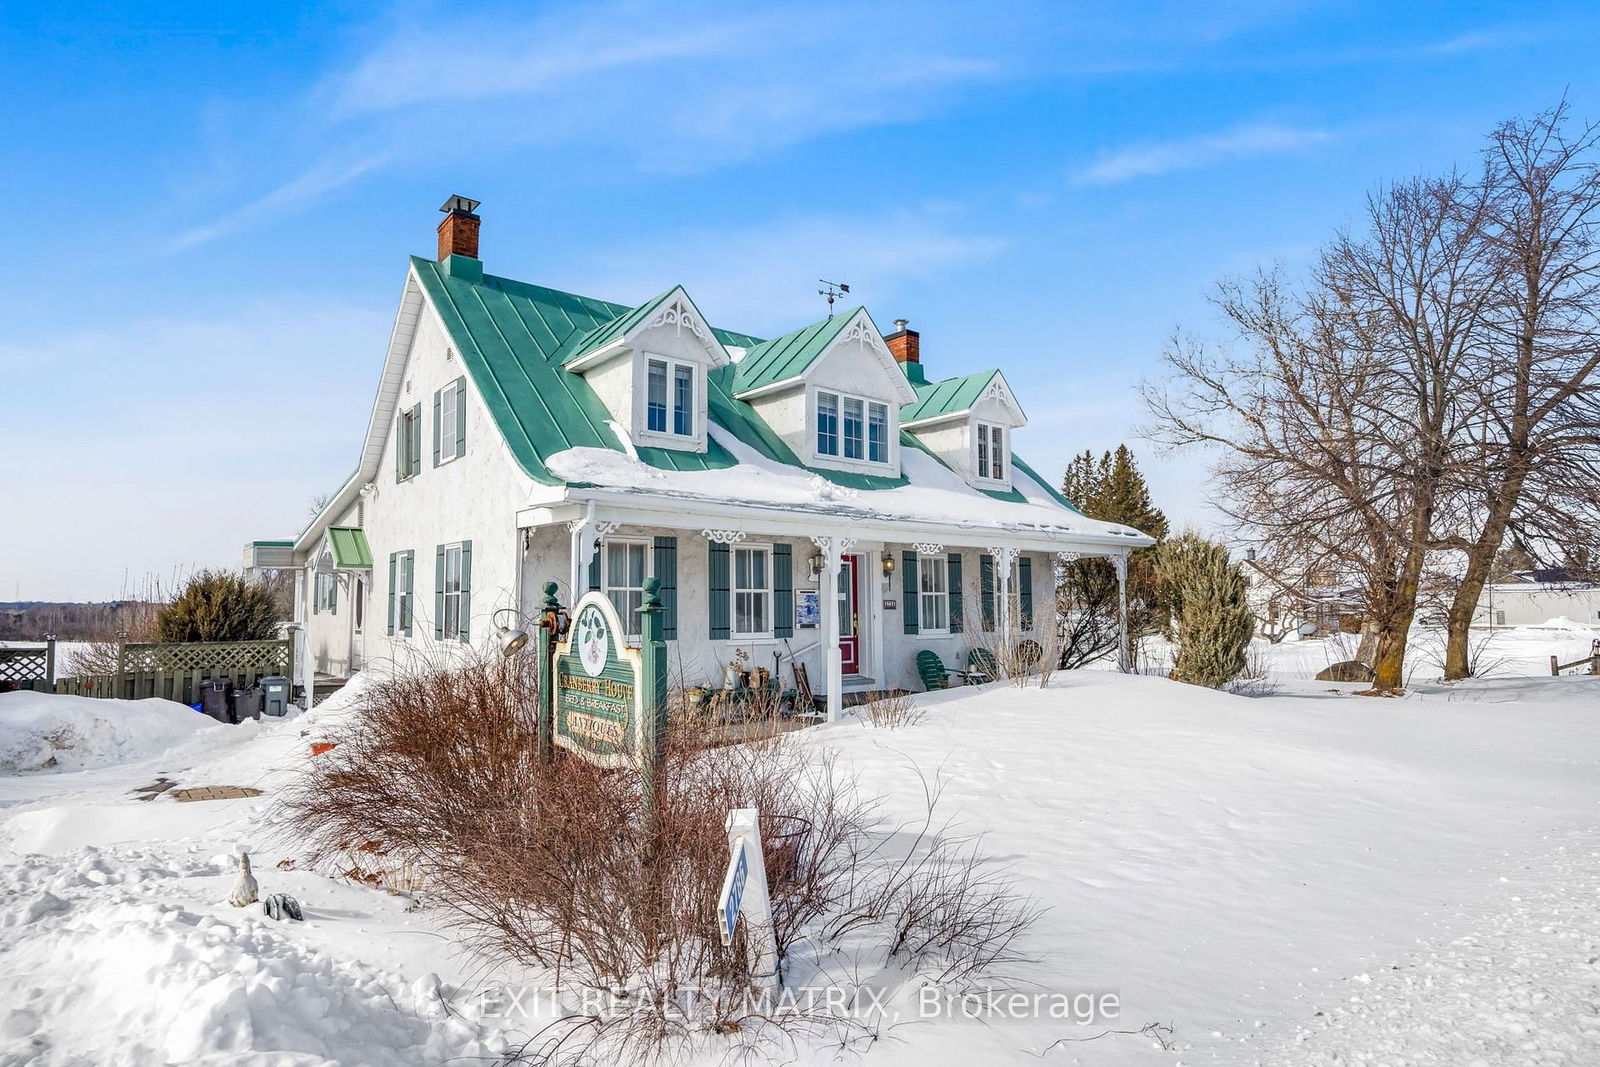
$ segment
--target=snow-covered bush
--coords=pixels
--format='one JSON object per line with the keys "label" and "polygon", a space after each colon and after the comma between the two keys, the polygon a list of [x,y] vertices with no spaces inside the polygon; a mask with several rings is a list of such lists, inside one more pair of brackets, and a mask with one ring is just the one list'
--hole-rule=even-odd
{"label": "snow-covered bush", "polygon": [[405,864],[419,873],[424,896],[487,962],[546,968],[564,989],[604,993],[615,1009],[554,1022],[528,1051],[546,1061],[641,1062],[680,1042],[712,1039],[748,1049],[821,1028],[851,1041],[862,1025],[825,1009],[776,1015],[762,1009],[743,929],[724,947],[712,923],[730,851],[724,821],[732,808],[759,809],[777,944],[786,966],[820,972],[835,954],[877,953],[879,963],[953,981],[1017,959],[1017,942],[1033,922],[1033,907],[984,861],[974,841],[951,833],[929,813],[916,827],[886,825],[826,751],[791,735],[728,745],[723,725],[685,718],[672,725],[660,794],[649,799],[637,773],[599,769],[559,750],[550,765],[538,761],[533,656],[418,674],[378,684],[286,801],[290,820],[280,829],[309,850],[311,861],[375,881]]}
{"label": "snow-covered bush", "polygon": [[1246,598],[1247,582],[1238,565],[1229,560],[1227,548],[1190,531],[1159,546],[1155,565],[1166,603],[1170,606],[1178,651],[1170,677],[1176,680],[1216,688],[1227,684],[1243,672],[1255,622]]}

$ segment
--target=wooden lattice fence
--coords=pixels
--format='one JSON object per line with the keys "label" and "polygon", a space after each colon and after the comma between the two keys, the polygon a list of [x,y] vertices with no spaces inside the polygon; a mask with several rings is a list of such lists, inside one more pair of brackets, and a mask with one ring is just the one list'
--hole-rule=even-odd
{"label": "wooden lattice fence", "polygon": [[188,704],[199,703],[202,682],[221,679],[236,687],[251,687],[267,676],[293,677],[294,659],[293,640],[262,640],[258,641],[190,643],[121,643],[118,647],[118,671],[115,675],[78,677],[56,680],[54,691],[84,696],[129,699],[158,697]]}
{"label": "wooden lattice fence", "polygon": [[49,692],[55,688],[55,665],[56,643],[54,636],[49,636],[41,646],[0,648],[0,691],[22,689]]}

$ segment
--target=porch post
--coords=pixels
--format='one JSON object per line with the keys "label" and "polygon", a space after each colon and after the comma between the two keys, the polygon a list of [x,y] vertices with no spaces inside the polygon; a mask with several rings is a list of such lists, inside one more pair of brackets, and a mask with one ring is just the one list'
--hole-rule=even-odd
{"label": "porch post", "polygon": [[590,565],[598,549],[595,541],[613,532],[619,527],[620,523],[596,521],[595,506],[592,500],[584,517],[567,523],[572,538],[571,547],[570,602],[574,604],[587,592],[587,573]]}
{"label": "porch post", "polygon": [[313,617],[311,602],[315,594],[315,562],[309,560],[304,570],[297,573],[297,589],[303,593],[298,610],[303,624],[301,631],[302,645],[298,662],[304,694],[304,710],[310,711],[314,704],[316,665],[316,657],[314,653],[310,628]]}
{"label": "porch post", "polygon": [[1132,670],[1129,642],[1127,592],[1126,588],[1128,555],[1125,551],[1111,556],[1118,584],[1119,598],[1118,631],[1118,669],[1126,674]]}
{"label": "porch post", "polygon": [[[1009,588],[1016,552],[1015,548],[1003,547],[990,547],[990,553],[995,558],[996,586],[995,594],[997,601],[996,623],[1002,650],[1008,652],[1010,648],[1010,629]],[[1001,656],[1003,662],[1009,656]]]}
{"label": "porch post", "polygon": [[842,716],[842,647],[840,641],[838,611],[838,581],[842,567],[842,556],[855,543],[855,539],[836,536],[814,536],[811,541],[820,549],[824,559],[824,566],[819,585],[821,639],[820,643],[824,658],[826,679],[826,717],[829,722],[838,721]]}

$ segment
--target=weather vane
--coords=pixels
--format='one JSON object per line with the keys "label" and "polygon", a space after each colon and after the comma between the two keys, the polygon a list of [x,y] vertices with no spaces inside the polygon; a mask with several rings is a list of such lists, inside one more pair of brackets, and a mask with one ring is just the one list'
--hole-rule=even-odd
{"label": "weather vane", "polygon": [[832,318],[835,300],[841,295],[849,294],[851,290],[848,284],[835,282],[819,279],[819,282],[826,288],[818,290],[818,294],[826,297],[829,307],[828,318]]}

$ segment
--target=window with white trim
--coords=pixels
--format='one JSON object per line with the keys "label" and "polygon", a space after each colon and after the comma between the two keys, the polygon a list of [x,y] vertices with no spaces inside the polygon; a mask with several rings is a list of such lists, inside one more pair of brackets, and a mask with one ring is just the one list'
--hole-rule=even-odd
{"label": "window with white trim", "polygon": [[643,605],[644,582],[650,576],[652,547],[644,541],[616,540],[607,538],[603,544],[602,589],[617,611],[629,638],[637,639],[641,634],[639,610]]}
{"label": "window with white trim", "polygon": [[922,634],[945,633],[949,632],[949,591],[948,584],[949,568],[947,555],[923,555],[918,557],[918,619]]}
{"label": "window with white trim", "polygon": [[885,464],[889,463],[889,409],[886,403],[848,394],[819,390],[816,394],[816,452],[818,456]]}
{"label": "window with white trim", "polygon": [[443,636],[448,639],[460,638],[462,630],[461,608],[463,577],[463,561],[462,546],[458,544],[444,547],[443,604]]}
{"label": "window with white trim", "polygon": [[461,427],[463,392],[459,382],[445,387],[438,394],[440,416],[438,430],[439,463],[444,463],[459,457],[462,436]]}
{"label": "window with white trim", "polygon": [[688,438],[695,436],[696,419],[697,367],[693,364],[657,357],[648,357],[646,362],[645,405],[645,431],[652,433]]}
{"label": "window with white trim", "polygon": [[976,426],[976,472],[978,477],[996,481],[1005,481],[1008,477],[1006,467],[1009,454],[1006,442],[1006,429],[1000,425],[978,422]]}
{"label": "window with white trim", "polygon": [[732,593],[733,607],[731,633],[732,638],[770,637],[772,633],[772,584],[771,551],[769,546],[735,545],[732,550],[733,556]]}
{"label": "window with white trim", "polygon": [[336,577],[333,573],[318,571],[315,575],[315,611],[319,613],[323,612],[336,613],[337,602],[336,597]]}

